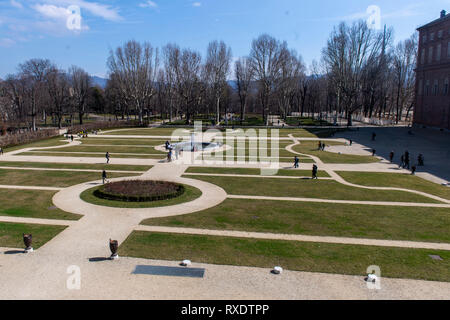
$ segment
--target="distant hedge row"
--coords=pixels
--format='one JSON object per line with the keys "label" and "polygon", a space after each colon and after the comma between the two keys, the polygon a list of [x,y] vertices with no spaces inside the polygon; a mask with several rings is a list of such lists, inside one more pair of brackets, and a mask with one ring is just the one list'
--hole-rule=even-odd
{"label": "distant hedge row", "polygon": [[0,136],[0,147],[4,148],[19,145],[31,143],[37,141],[54,137],[59,136],[59,129],[44,129],[42,130],[34,131],[28,130],[30,131],[25,131],[12,134],[8,133]]}

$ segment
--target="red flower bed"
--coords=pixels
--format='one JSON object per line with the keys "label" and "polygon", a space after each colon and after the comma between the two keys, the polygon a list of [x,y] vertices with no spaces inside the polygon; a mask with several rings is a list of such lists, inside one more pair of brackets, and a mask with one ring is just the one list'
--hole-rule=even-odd
{"label": "red flower bed", "polygon": [[145,202],[165,200],[177,197],[183,194],[186,189],[181,185],[174,183],[162,181],[138,180],[133,180],[131,181],[124,181],[109,183],[101,187],[94,192],[94,195],[103,199],[120,201],[131,202]]}

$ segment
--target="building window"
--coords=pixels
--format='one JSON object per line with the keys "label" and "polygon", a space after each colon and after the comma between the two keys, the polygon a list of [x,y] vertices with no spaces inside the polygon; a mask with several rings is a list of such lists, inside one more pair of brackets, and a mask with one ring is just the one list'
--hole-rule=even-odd
{"label": "building window", "polygon": [[441,54],[442,48],[441,44],[439,44],[437,45],[436,60],[439,61],[440,61],[441,57]]}
{"label": "building window", "polygon": [[434,41],[434,32],[430,34],[430,41]]}
{"label": "building window", "polygon": [[433,59],[433,47],[430,47],[429,49],[428,58],[428,62],[429,64],[432,63]]}
{"label": "building window", "polygon": [[[423,39],[423,43],[426,43],[427,41],[427,35],[424,35],[422,39]],[[449,35],[450,33],[450,28],[449,30]]]}
{"label": "building window", "polygon": [[444,95],[448,95],[449,91],[449,80],[447,77],[444,81],[443,93]]}
{"label": "building window", "polygon": [[438,38],[441,39],[443,35],[443,30],[439,30],[438,33]]}
{"label": "building window", "polygon": [[423,93],[423,79],[420,79],[419,82],[418,91],[418,95],[422,95]]}
{"label": "building window", "polygon": [[429,95],[429,91],[430,81],[428,80],[426,80],[425,91],[425,95],[427,96]]}
{"label": "building window", "polygon": [[[425,63],[425,52],[426,52],[424,48],[423,48],[421,52],[421,64],[424,65]],[[450,41],[449,43],[449,58],[450,56]]]}
{"label": "building window", "polygon": [[434,81],[433,90],[433,95],[436,96],[438,95],[438,90],[439,92],[438,87],[439,87],[438,84],[438,80],[436,80]]}

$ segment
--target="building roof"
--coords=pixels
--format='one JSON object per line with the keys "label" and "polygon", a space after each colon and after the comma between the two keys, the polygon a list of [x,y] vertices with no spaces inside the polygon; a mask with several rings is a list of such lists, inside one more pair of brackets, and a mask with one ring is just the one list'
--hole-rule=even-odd
{"label": "building roof", "polygon": [[446,21],[450,20],[450,12],[448,15],[447,13],[444,17],[440,18],[437,19],[433,21],[418,28],[416,29],[419,31],[425,28],[431,27],[440,23]]}

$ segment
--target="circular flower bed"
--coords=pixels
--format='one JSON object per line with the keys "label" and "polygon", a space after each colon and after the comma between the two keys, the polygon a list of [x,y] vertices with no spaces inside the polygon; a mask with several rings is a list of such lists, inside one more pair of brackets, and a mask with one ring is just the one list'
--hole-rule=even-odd
{"label": "circular flower bed", "polygon": [[138,180],[134,180],[130,181],[122,181],[110,183],[102,186],[93,192],[95,196],[102,199],[119,201],[130,202],[145,202],[165,200],[174,198],[182,195],[185,191],[185,186],[174,183],[162,181]]}

